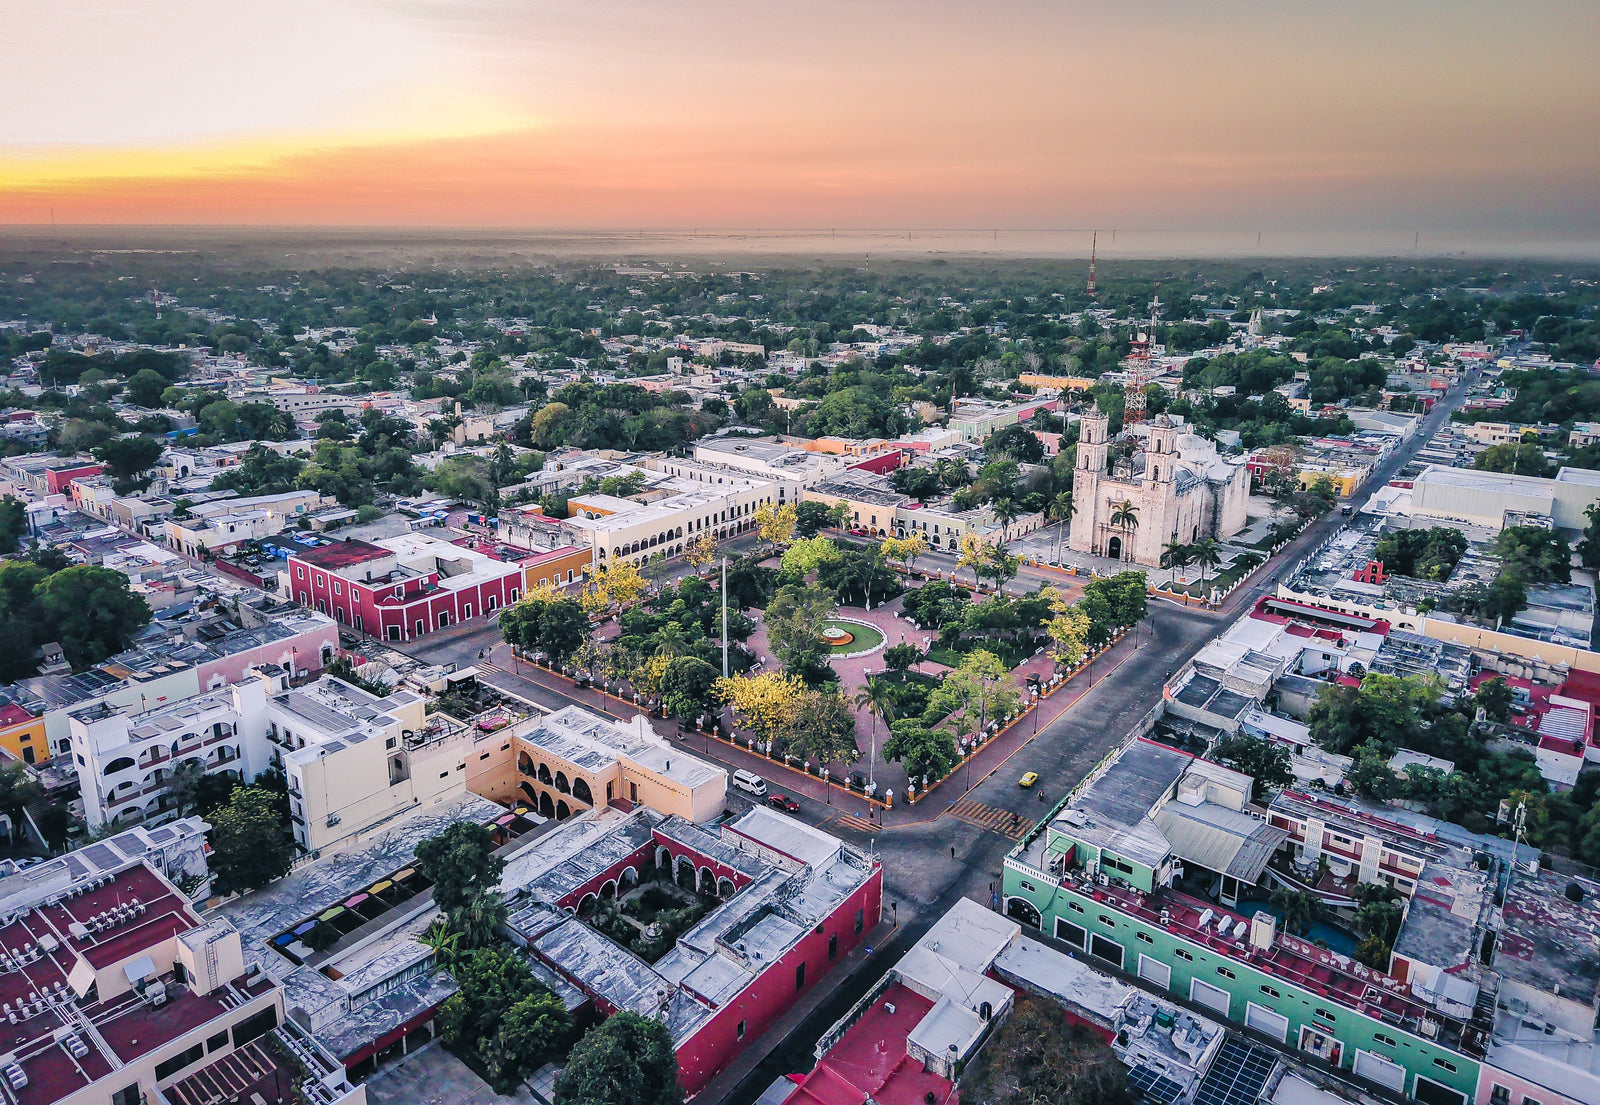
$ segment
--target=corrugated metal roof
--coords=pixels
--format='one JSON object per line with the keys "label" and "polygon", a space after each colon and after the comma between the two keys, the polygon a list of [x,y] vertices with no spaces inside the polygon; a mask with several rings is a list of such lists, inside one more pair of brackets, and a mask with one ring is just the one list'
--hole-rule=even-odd
{"label": "corrugated metal roof", "polygon": [[1154,820],[1169,843],[1173,854],[1184,860],[1252,884],[1257,881],[1272,855],[1288,837],[1287,832],[1247,815],[1212,803],[1191,806],[1172,802],[1157,813]]}

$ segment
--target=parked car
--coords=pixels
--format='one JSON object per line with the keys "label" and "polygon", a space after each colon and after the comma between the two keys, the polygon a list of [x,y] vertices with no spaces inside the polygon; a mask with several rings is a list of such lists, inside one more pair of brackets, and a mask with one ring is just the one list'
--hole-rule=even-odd
{"label": "parked car", "polygon": [[797,813],[800,809],[799,803],[792,798],[781,794],[770,794],[767,799],[767,804],[772,807],[790,813]]}

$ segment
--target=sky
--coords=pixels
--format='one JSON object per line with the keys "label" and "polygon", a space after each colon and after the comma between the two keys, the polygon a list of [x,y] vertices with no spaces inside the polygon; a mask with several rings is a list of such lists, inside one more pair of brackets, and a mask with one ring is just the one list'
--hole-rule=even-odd
{"label": "sky", "polygon": [[0,224],[103,223],[662,228],[1081,228],[1435,232],[1600,239],[1600,5],[1590,0],[1339,0],[1172,0],[790,0],[786,3],[654,0],[0,0]]}

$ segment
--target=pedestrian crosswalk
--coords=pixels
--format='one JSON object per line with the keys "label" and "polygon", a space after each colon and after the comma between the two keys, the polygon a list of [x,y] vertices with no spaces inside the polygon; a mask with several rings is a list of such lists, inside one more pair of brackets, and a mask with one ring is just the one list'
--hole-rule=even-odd
{"label": "pedestrian crosswalk", "polygon": [[874,822],[850,814],[841,814],[836,817],[834,823],[843,827],[864,833],[875,834],[882,828]]}
{"label": "pedestrian crosswalk", "polygon": [[479,661],[475,665],[479,670],[494,673],[503,673],[507,670],[495,664],[484,661]]}
{"label": "pedestrian crosswalk", "polygon": [[963,798],[947,811],[956,818],[990,831],[1020,840],[1031,827],[1031,822],[1009,811],[993,807],[969,798]]}

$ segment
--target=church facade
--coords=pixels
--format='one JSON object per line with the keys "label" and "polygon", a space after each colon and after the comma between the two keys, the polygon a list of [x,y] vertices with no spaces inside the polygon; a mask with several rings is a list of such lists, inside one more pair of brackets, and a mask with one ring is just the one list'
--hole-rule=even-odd
{"label": "church facade", "polygon": [[1109,417],[1096,406],[1082,418],[1073,490],[1075,510],[1069,525],[1069,547],[1075,551],[1151,566],[1159,566],[1164,548],[1173,541],[1188,545],[1209,538],[1227,538],[1246,527],[1250,475],[1245,465],[1220,458],[1213,443],[1193,433],[1184,433],[1163,413],[1149,424],[1147,441],[1129,455],[1109,441]]}

